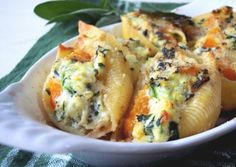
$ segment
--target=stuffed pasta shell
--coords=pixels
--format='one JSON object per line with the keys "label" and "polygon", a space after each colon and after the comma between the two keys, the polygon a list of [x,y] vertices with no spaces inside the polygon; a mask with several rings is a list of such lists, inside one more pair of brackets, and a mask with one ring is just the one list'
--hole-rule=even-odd
{"label": "stuffed pasta shell", "polygon": [[199,133],[213,127],[215,124],[220,112],[221,83],[215,63],[214,59],[210,53],[204,56],[204,60],[193,55],[191,52],[184,49],[164,46],[159,53],[157,53],[155,57],[151,58],[147,61],[142,69],[143,81],[125,118],[124,119],[121,129],[121,134],[124,139],[139,142],[162,142],[181,138]]}
{"label": "stuffed pasta shell", "polygon": [[[78,26],[79,28],[79,34],[80,34],[78,39],[77,46],[76,47],[80,48],[89,52],[93,52],[95,53],[98,46],[105,47],[107,47],[114,50],[120,54],[123,58],[128,63],[130,72],[131,72],[133,85],[135,86],[136,82],[138,79],[140,66],[143,62],[139,60],[145,59],[150,52],[143,47],[143,46],[135,44],[135,40],[131,40],[129,43],[117,38],[111,34],[105,32],[101,30],[94,26],[85,23],[81,21],[80,21]],[[137,49],[137,52],[142,53],[137,55],[129,46],[130,43],[136,47],[135,49]],[[138,46],[141,49],[139,49],[135,46]]]}
{"label": "stuffed pasta shell", "polygon": [[108,45],[103,41],[99,39],[95,39],[95,44],[89,43],[83,44],[84,49],[76,47],[74,48],[66,47],[62,45],[59,46],[56,60],[53,65],[44,85],[42,97],[45,110],[53,124],[59,128],[66,131],[81,135],[84,135],[96,138],[102,137],[108,133],[115,131],[121,118],[126,110],[133,90],[132,79],[131,72],[123,54]]}
{"label": "stuffed pasta shell", "polygon": [[236,65],[236,32],[235,26],[236,24],[236,18],[233,12],[231,7],[222,7],[222,8],[215,10],[210,13],[199,16],[193,19],[194,23],[195,23],[195,27],[198,27],[200,33],[198,35],[195,41],[194,50],[199,55],[205,54],[205,52],[213,52],[216,60],[218,68],[221,74],[222,84],[222,109],[226,111],[231,110],[236,108]]}
{"label": "stuffed pasta shell", "polygon": [[123,37],[126,39],[132,39],[139,40],[144,46],[150,50],[152,56],[154,56],[158,50],[160,50],[165,44],[170,43],[177,45],[180,43],[186,44],[186,39],[185,35],[179,27],[175,24],[170,21],[167,16],[161,16],[164,14],[154,14],[143,12],[131,12],[121,17],[122,23],[122,29]]}

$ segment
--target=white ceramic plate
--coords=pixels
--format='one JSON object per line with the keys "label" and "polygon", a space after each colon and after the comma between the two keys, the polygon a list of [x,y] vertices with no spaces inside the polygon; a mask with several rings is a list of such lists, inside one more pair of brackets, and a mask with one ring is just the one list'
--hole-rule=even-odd
{"label": "white ceramic plate", "polygon": [[[104,165],[108,166],[135,165],[148,164],[168,158],[182,156],[200,145],[216,138],[236,129],[236,119],[232,119],[210,130],[193,136],[173,141],[161,143],[145,143],[141,144],[137,143],[112,142],[89,138],[71,134],[52,127],[45,124],[44,118],[41,112],[42,106],[40,96],[42,86],[55,58],[57,48],[56,47],[44,56],[35,64],[31,68],[26,74],[20,82],[11,85],[0,93],[0,143],[16,147],[35,152],[54,153],[73,153],[75,157],[79,157],[79,159],[91,164],[99,166]],[[116,36],[120,36],[120,23],[102,28],[106,31],[115,34]],[[76,38],[73,38],[64,44],[69,45]]]}

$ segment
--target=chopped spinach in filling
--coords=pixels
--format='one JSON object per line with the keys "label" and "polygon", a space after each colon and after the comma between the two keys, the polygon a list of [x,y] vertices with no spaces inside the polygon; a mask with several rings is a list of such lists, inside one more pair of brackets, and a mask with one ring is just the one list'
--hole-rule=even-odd
{"label": "chopped spinach in filling", "polygon": [[179,138],[178,126],[180,119],[181,106],[192,98],[197,90],[205,83],[210,79],[208,69],[199,68],[193,63],[191,63],[186,60],[178,60],[182,58],[177,57],[174,59],[171,58],[175,56],[175,50],[163,48],[163,52],[162,56],[157,59],[153,58],[149,59],[149,67],[147,81],[146,85],[148,85],[148,93],[147,93],[150,98],[149,103],[149,111],[147,115],[143,114],[137,115],[136,120],[138,123],[134,128],[133,136],[136,137],[141,133],[143,133],[143,137],[138,140],[143,140],[151,142],[157,142],[174,140]]}
{"label": "chopped spinach in filling", "polygon": [[[106,67],[105,64],[106,63],[105,58],[110,50],[100,46],[99,45],[92,60],[87,62],[83,62],[75,61],[71,59],[63,59],[63,61],[56,61],[53,67],[51,75],[55,78],[60,81],[61,87],[61,93],[55,100],[55,108],[54,117],[55,121],[59,122],[63,121],[69,126],[76,128],[80,126],[87,125],[95,125],[98,118],[103,115],[99,113],[104,112],[103,95],[101,90],[103,83],[96,77],[103,74]],[[48,89],[46,89],[47,94],[50,96],[52,92]]]}

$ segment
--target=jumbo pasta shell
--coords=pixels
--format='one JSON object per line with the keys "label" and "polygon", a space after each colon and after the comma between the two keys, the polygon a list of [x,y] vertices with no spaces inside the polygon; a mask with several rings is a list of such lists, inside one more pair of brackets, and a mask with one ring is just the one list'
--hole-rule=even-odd
{"label": "jumbo pasta shell", "polygon": [[124,46],[124,44],[118,39],[114,36],[101,30],[94,26],[85,23],[81,21],[80,21],[78,25],[80,35],[78,39],[77,46],[78,47],[89,52],[96,52],[96,46],[109,46],[109,47],[123,55],[125,60],[128,63],[132,77],[133,84],[135,87],[135,84],[138,78],[140,65],[141,63],[138,59],[136,55],[130,51],[128,47]]}
{"label": "jumbo pasta shell", "polygon": [[199,89],[191,100],[185,105],[181,114],[180,124],[179,127],[180,137],[185,137],[193,135],[207,130],[215,126],[217,120],[219,116],[221,108],[221,79],[214,60],[213,57],[207,54],[202,57],[205,63],[207,68],[209,71],[210,80],[206,83]]}
{"label": "jumbo pasta shell", "polygon": [[[61,45],[59,46],[56,60],[53,65],[50,73],[45,82],[42,94],[42,99],[46,113],[55,126],[63,130],[73,133],[98,138],[103,136],[111,132],[115,131],[122,116],[128,106],[129,101],[133,91],[132,78],[128,63],[125,59],[124,55],[119,52],[118,49],[115,49],[104,40],[95,36],[83,37],[83,47],[68,48]],[[88,27],[82,27],[81,34],[84,35],[83,31],[89,31],[91,26],[85,25]],[[87,42],[94,40],[94,43]],[[87,50],[86,48],[92,48]]]}
{"label": "jumbo pasta shell", "polygon": [[[193,28],[187,31],[188,37],[194,39],[192,42],[195,43],[194,46],[195,51],[200,55],[205,53],[203,52],[213,52],[217,63],[217,65],[221,75],[222,85],[222,98],[221,96],[222,102],[222,110],[227,111],[232,110],[236,108],[236,96],[235,91],[236,73],[235,64],[236,60],[235,55],[236,55],[235,50],[235,38],[236,32],[234,26],[236,22],[236,16],[231,7],[223,7],[210,12],[194,18],[192,19],[195,24]],[[193,33],[194,28],[197,29],[198,29],[198,33]]]}
{"label": "jumbo pasta shell", "polygon": [[212,54],[206,54],[201,57],[197,57],[189,51],[176,48],[168,49],[168,52],[173,50],[173,57],[165,57],[165,52],[162,53],[158,52],[156,56],[150,59],[142,69],[143,71],[144,78],[143,85],[134,98],[133,104],[125,118],[122,129],[123,137],[127,140],[132,140],[138,142],[161,142],[185,137],[199,133],[212,128],[215,124],[220,112],[221,92],[221,80]]}
{"label": "jumbo pasta shell", "polygon": [[171,22],[170,17],[165,16],[164,18],[160,15],[154,13],[138,12],[131,12],[121,17],[122,23],[122,29],[123,37],[126,39],[136,39],[140,41],[144,46],[150,50],[152,56],[154,56],[159,49],[159,52],[162,47],[167,43],[171,43],[175,45],[179,43],[187,44],[186,43],[186,39],[185,35],[180,28],[175,25]]}

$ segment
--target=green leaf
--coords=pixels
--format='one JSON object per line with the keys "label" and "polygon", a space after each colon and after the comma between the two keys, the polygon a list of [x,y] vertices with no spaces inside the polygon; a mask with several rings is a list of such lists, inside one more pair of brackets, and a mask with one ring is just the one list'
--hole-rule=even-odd
{"label": "green leaf", "polygon": [[71,12],[81,9],[90,8],[95,8],[99,7],[91,3],[79,2],[81,1],[73,0],[68,1],[66,0],[56,0],[54,1],[50,1],[42,3],[38,5],[34,8],[34,12],[39,16],[45,19],[49,20],[59,15],[65,14]]}
{"label": "green leaf", "polygon": [[86,8],[88,9],[83,9],[79,10],[64,14],[62,14],[52,18],[47,24],[49,24],[53,22],[61,22],[73,19],[88,20],[89,20],[90,23],[96,22],[99,18],[107,12],[109,11],[105,9],[93,8]]}
{"label": "green leaf", "polygon": [[100,19],[97,21],[96,26],[101,27],[107,25],[109,25],[115,23],[120,22],[120,16],[114,15],[107,15],[109,16],[104,16]]}
{"label": "green leaf", "polygon": [[141,9],[142,10],[149,12],[154,12],[158,11],[165,12],[170,12],[177,7],[184,5],[186,3],[158,3],[140,2],[135,2],[121,1],[117,4],[119,5],[115,8],[118,10],[120,10],[124,12],[128,12]]}
{"label": "green leaf", "polygon": [[100,7],[104,9],[107,9],[109,4],[109,0],[101,0]]}
{"label": "green leaf", "polygon": [[158,11],[165,12],[170,12],[174,9],[185,4],[186,3],[142,3],[140,9],[148,12],[154,12]]}

